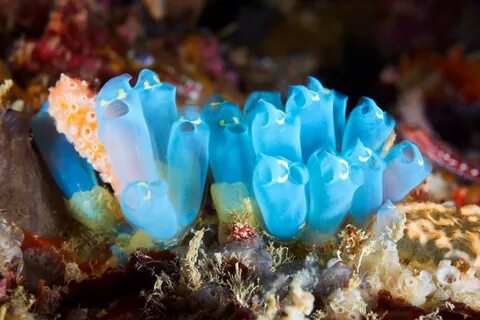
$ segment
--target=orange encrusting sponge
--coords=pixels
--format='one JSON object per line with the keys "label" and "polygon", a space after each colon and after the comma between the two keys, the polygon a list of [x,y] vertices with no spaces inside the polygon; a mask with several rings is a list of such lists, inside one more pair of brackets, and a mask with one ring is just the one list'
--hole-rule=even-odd
{"label": "orange encrusting sponge", "polygon": [[98,130],[97,120],[95,110],[95,94],[89,86],[87,82],[79,79],[71,78],[62,74],[55,86],[50,88],[48,99],[50,116],[55,120],[57,131],[65,135],[69,142],[73,144],[76,150],[82,157],[86,158],[92,166],[100,175],[103,181],[111,184],[114,190],[118,190],[118,182],[115,175],[109,158],[105,148],[100,141],[97,134]]}

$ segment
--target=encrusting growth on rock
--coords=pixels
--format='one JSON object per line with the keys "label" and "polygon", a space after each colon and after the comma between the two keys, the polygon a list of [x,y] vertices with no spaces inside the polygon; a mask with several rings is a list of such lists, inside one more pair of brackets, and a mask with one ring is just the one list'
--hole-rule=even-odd
{"label": "encrusting growth on rock", "polygon": [[103,145],[98,138],[98,128],[97,119],[95,111],[95,95],[86,81],[68,77],[63,73],[54,87],[50,88],[50,93],[48,99],[50,116],[55,119],[57,130],[65,135],[69,142],[73,144],[76,150],[80,155],[88,160],[95,170],[99,172],[102,179],[106,182],[111,183],[115,191],[117,184],[116,178],[108,155]]}

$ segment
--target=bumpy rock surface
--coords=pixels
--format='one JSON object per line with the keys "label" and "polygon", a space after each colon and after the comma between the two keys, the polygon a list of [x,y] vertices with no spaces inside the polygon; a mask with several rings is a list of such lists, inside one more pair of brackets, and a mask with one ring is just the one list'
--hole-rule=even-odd
{"label": "bumpy rock surface", "polygon": [[42,168],[31,146],[29,136],[30,118],[22,113],[7,109],[0,114],[0,216],[16,223],[19,227],[32,233],[48,237],[57,235],[62,227],[63,202],[57,191],[50,182],[49,177],[43,174]]}

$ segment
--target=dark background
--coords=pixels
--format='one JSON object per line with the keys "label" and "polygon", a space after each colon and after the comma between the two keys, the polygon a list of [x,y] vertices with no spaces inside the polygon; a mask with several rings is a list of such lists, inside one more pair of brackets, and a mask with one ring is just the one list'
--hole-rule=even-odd
{"label": "dark background", "polygon": [[[374,98],[380,106],[398,116],[395,106],[400,93],[398,84],[385,82],[381,73],[398,65],[409,56],[422,51],[446,56],[453,47],[461,48],[466,56],[474,55],[480,47],[480,1],[468,0],[317,0],[135,0],[0,0],[0,78],[12,78],[23,92],[27,92],[27,102],[37,108],[62,71],[84,79],[98,87],[109,78],[122,72],[136,74],[138,70],[129,63],[153,56],[155,71],[160,72],[162,78],[180,85],[186,83],[185,75],[201,83],[209,80],[210,93],[224,89],[241,102],[245,95],[253,90],[279,90],[286,93],[289,84],[304,82],[307,75],[315,75],[328,87],[333,88],[350,96],[349,105],[350,109],[362,95]],[[461,99],[445,100],[441,93],[433,105],[427,104],[428,116],[440,136],[460,148],[480,147],[480,134],[475,126],[480,117],[480,86],[465,77],[461,86],[470,86],[474,96],[467,101]],[[209,37],[211,51],[197,58],[194,76],[182,57],[187,37],[198,34]],[[480,81],[480,66],[473,76]],[[104,46],[109,48],[108,54],[101,52]],[[165,79],[161,70],[167,70],[169,74]],[[160,9],[161,14],[155,17],[155,9]]]}

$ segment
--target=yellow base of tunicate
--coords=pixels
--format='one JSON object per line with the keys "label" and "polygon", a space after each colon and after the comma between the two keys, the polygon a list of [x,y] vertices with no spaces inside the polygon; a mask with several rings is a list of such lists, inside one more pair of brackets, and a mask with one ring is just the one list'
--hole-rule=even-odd
{"label": "yellow base of tunicate", "polygon": [[257,228],[258,224],[258,209],[256,203],[251,197],[245,184],[239,182],[235,183],[217,183],[212,185],[210,190],[214,206],[216,210],[219,221],[219,239],[221,243],[228,238],[230,232],[235,223],[249,224],[253,228]]}
{"label": "yellow base of tunicate", "polygon": [[119,205],[115,197],[107,190],[99,186],[96,186],[90,191],[75,193],[71,198],[67,200],[67,204],[71,213],[74,218],[94,231],[103,232],[114,232],[115,224],[122,219],[122,217]]}

